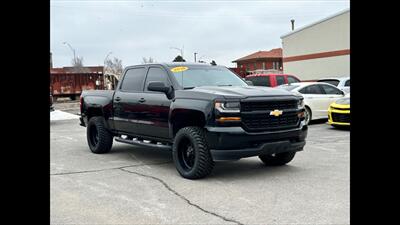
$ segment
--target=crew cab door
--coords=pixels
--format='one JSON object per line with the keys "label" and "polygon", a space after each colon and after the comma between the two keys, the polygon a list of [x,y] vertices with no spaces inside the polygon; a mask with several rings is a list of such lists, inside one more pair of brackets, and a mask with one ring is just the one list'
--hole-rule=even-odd
{"label": "crew cab door", "polygon": [[138,119],[137,130],[138,134],[145,136],[153,136],[163,138],[169,138],[169,125],[168,120],[170,105],[172,100],[168,99],[165,93],[152,91],[148,91],[148,84],[151,82],[164,82],[167,86],[171,86],[171,82],[165,69],[161,67],[157,66],[150,66],[148,70],[147,75],[145,80],[144,89],[142,96],[143,101],[137,111]]}
{"label": "crew cab door", "polygon": [[137,134],[137,124],[138,112],[140,111],[142,94],[145,77],[146,67],[137,67],[127,70],[119,86],[114,95],[113,101],[114,121],[114,126],[116,130],[124,133],[131,134]]}

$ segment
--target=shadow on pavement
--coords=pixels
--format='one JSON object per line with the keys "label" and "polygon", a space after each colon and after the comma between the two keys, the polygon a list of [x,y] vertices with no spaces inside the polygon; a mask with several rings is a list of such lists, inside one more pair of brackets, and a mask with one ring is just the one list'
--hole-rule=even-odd
{"label": "shadow on pavement", "polygon": [[[250,178],[253,179],[259,177],[264,179],[268,177],[277,176],[302,171],[300,167],[293,166],[289,164],[284,166],[272,167],[265,166],[257,157],[252,157],[258,160],[250,160],[247,158],[235,161],[216,161],[213,171],[206,179],[220,179],[229,180],[246,179]],[[174,171],[173,175],[180,176],[176,173],[171,152],[162,150],[125,145],[120,145],[118,146],[114,146],[112,151],[107,154],[129,154],[134,159],[144,163],[157,161],[164,162],[169,162],[167,168],[165,164],[159,165],[155,164],[151,165],[153,168]]]}

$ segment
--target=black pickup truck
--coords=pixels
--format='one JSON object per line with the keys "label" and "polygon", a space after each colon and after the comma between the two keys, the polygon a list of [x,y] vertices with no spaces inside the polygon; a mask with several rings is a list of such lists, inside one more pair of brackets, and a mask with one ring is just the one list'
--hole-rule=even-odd
{"label": "black pickup truck", "polygon": [[285,90],[265,87],[257,87],[249,85],[226,67],[201,64],[177,63],[158,63],[125,67],[122,79],[115,91],[106,90],[84,91],[80,99],[81,114],[80,125],[87,127],[87,141],[92,153],[105,153],[111,150],[114,137],[117,142],[168,150],[172,150],[173,161],[180,175],[186,178],[195,179],[204,177],[211,173],[216,160],[237,160],[244,157],[258,156],[267,165],[283,165],[291,161],[297,152],[303,150],[308,129],[304,122],[304,109],[303,98]]}

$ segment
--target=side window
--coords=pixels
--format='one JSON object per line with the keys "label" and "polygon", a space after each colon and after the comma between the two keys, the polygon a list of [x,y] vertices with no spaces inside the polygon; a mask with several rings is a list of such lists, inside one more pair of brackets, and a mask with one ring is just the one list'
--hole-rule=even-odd
{"label": "side window", "polygon": [[148,73],[145,84],[145,90],[148,91],[148,84],[151,82],[156,82],[154,81],[162,82],[168,84],[170,84],[168,77],[168,75],[163,69],[156,67],[151,67],[148,72]]}
{"label": "side window", "polygon": [[310,85],[312,86],[308,86],[298,91],[301,93],[304,94],[323,94],[320,87],[316,85]]}
{"label": "side window", "polygon": [[144,67],[142,68],[137,68],[129,69],[126,73],[122,81],[122,84],[120,89],[123,91],[132,92],[142,92],[143,88],[143,83],[145,76],[145,69]]}
{"label": "side window", "polygon": [[346,81],[344,86],[347,86],[345,87],[350,86],[350,80],[348,80]]}
{"label": "side window", "polygon": [[285,84],[284,76],[276,76],[277,85],[279,86],[280,85]]}
{"label": "side window", "polygon": [[251,77],[245,78],[245,79],[252,82],[254,86],[265,86],[269,87],[271,86],[270,83],[270,76],[253,76],[255,77]]}
{"label": "side window", "polygon": [[288,84],[292,83],[301,82],[299,80],[294,77],[290,76],[287,76]]}
{"label": "side window", "polygon": [[327,85],[321,85],[321,86],[323,89],[326,95],[327,94],[338,95],[342,94],[341,90],[338,89],[334,87]]}

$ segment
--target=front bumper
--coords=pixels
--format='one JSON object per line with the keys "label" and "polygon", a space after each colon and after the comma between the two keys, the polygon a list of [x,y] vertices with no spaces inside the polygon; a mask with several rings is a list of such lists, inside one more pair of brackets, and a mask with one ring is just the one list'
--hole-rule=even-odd
{"label": "front bumper", "polygon": [[251,133],[247,132],[240,127],[205,127],[208,131],[206,134],[207,141],[210,149],[211,154],[214,160],[231,160],[267,154],[273,154],[294,151],[301,151],[305,145],[305,141],[308,130],[307,124],[306,126],[302,120],[302,125],[298,128],[288,130]]}
{"label": "front bumper", "polygon": [[348,105],[341,105],[333,103],[332,104],[328,110],[328,124],[338,126],[350,126],[350,122],[346,122],[336,121],[333,119],[332,113],[347,115],[350,115],[350,106]]}

